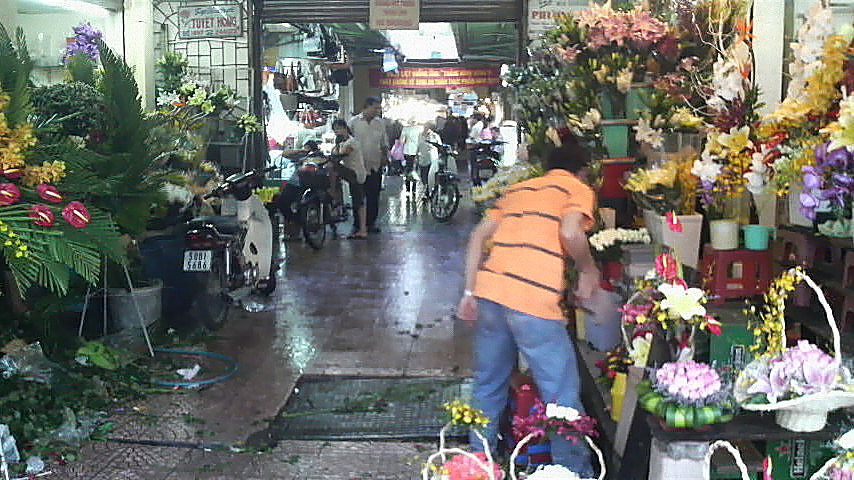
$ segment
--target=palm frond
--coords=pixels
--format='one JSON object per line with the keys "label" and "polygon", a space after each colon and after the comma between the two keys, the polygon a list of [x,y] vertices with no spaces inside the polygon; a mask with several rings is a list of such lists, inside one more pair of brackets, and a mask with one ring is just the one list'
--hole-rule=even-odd
{"label": "palm frond", "polygon": [[11,126],[15,126],[26,121],[31,111],[30,94],[28,86],[30,74],[33,66],[27,48],[23,30],[19,28],[16,32],[16,37],[14,41],[4,27],[0,24],[0,89],[10,95],[11,99],[5,111],[6,121]]}
{"label": "palm frond", "polygon": [[101,40],[97,40],[103,71],[102,91],[106,101],[109,121],[110,143],[113,152],[120,153],[144,154],[144,141],[147,134],[139,90],[133,75],[133,70],[124,60],[117,55]]}

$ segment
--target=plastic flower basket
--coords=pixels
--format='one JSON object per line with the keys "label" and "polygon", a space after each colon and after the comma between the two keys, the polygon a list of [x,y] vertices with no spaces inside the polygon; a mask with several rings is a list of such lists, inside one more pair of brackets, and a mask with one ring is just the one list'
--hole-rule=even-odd
{"label": "plastic flower basket", "polygon": [[[752,383],[751,373],[760,368],[760,363],[768,360],[760,358],[750,363],[739,376],[735,390],[736,399],[744,410],[760,412],[776,412],[776,423],[787,430],[798,432],[810,432],[822,430],[827,422],[828,413],[835,410],[854,406],[854,384],[840,382],[838,378],[841,371],[841,338],[833,313],[822,290],[808,275],[798,270],[793,270],[796,275],[802,278],[816,294],[823,308],[833,336],[833,361],[831,365],[835,374],[835,378],[829,390],[804,395],[789,399],[766,403],[746,403],[752,396],[748,389]],[[785,321],[780,321],[780,328],[785,339]]]}
{"label": "plastic flower basket", "polygon": [[[453,456],[462,456],[485,474],[485,478],[489,480],[503,480],[504,475],[500,468],[496,474],[496,467],[491,455],[487,440],[475,429],[472,430],[481,442],[485,453],[485,458],[481,458],[475,454],[459,448],[446,448],[446,430],[451,427],[453,423],[449,423],[440,430],[439,437],[439,449],[428,458],[426,463],[422,469],[422,480],[447,480],[450,478],[447,471],[443,471],[444,467]],[[437,459],[441,461],[442,467],[436,468]]]}
{"label": "plastic flower basket", "polygon": [[714,442],[710,445],[705,457],[703,472],[704,480],[710,480],[711,459],[715,451],[721,448],[723,448],[732,455],[739,469],[742,480],[751,480],[751,476],[740,454],[739,450],[730,443],[722,440]]}

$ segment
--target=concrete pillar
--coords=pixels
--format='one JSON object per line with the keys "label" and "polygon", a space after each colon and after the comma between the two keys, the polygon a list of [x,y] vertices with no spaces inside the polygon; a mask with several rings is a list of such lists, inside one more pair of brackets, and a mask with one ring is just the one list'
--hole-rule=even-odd
{"label": "concrete pillar", "polygon": [[785,0],[755,0],[753,8],[753,24],[755,37],[753,44],[755,59],[755,80],[761,91],[760,101],[764,103],[765,107],[761,113],[767,113],[775,110],[781,100],[782,93],[783,65],[783,56],[785,37]]}
{"label": "concrete pillar", "polygon": [[0,22],[10,35],[13,36],[18,25],[17,22],[17,4],[16,0],[0,0]]}
{"label": "concrete pillar", "polygon": [[155,102],[154,90],[155,82],[154,35],[153,10],[152,0],[125,0],[125,22],[126,48],[125,57],[127,62],[134,70],[135,77],[140,91],[144,108],[155,108]]}

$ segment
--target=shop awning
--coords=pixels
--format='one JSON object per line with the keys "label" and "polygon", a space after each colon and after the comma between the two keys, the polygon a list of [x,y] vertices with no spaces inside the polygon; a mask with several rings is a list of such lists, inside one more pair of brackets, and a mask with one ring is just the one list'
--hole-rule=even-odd
{"label": "shop awning", "polygon": [[[369,0],[263,0],[263,22],[271,23],[368,23],[369,7]],[[522,18],[522,0],[493,0],[486,2],[479,0],[421,0],[421,22],[516,22]]]}

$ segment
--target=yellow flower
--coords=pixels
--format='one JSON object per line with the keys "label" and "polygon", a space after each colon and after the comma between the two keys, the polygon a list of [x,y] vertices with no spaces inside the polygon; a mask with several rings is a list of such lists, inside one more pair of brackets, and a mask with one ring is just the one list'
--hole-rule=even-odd
{"label": "yellow flower", "polygon": [[751,131],[749,126],[745,126],[739,129],[732,127],[728,133],[721,133],[717,139],[718,143],[733,153],[737,153],[753,146],[750,136]]}
{"label": "yellow flower", "polygon": [[456,425],[465,425],[484,426],[489,423],[489,419],[484,416],[482,410],[476,409],[465,403],[459,400],[455,400],[451,402],[444,404],[443,407],[450,415],[452,423]]}
{"label": "yellow flower", "polygon": [[55,161],[51,162],[47,161],[40,166],[30,166],[25,169],[24,183],[29,186],[34,186],[40,184],[53,184],[62,180],[66,175],[66,166],[64,162],[60,161]]}

